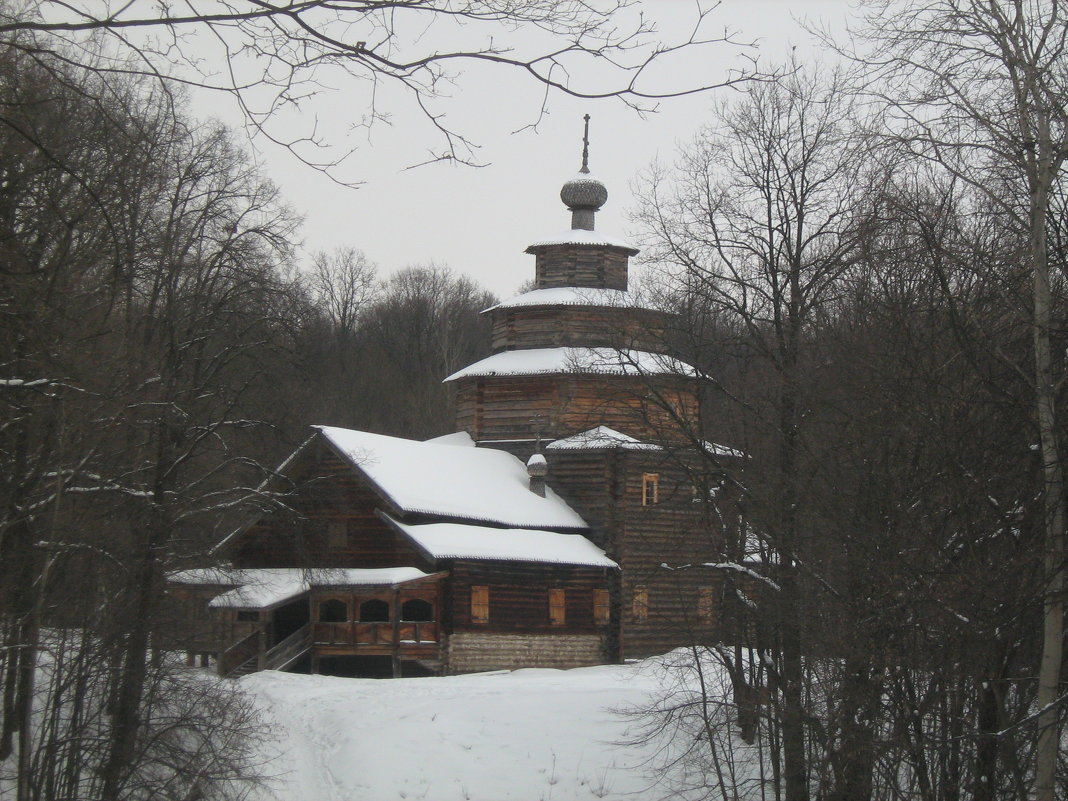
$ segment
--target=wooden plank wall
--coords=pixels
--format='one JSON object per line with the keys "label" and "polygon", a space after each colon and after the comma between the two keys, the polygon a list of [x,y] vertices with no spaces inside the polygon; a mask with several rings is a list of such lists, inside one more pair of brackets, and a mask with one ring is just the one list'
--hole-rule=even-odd
{"label": "wooden plank wall", "polygon": [[[297,514],[271,513],[252,526],[240,539],[232,553],[232,560],[237,567],[319,567],[374,568],[404,565],[430,569],[431,565],[405,540],[375,515],[375,509],[381,506],[381,500],[369,486],[357,477],[355,470],[319,442],[319,457],[299,479],[296,494],[288,502]],[[335,540],[339,525],[341,537]]]}
{"label": "wooden plank wall", "polygon": [[[736,635],[740,605],[735,589],[742,588],[748,597],[757,599],[760,588],[743,575],[694,566],[723,560],[724,524],[733,525],[738,518],[729,514],[720,519],[698,498],[696,503],[691,472],[665,453],[617,450],[589,451],[548,451],[548,483],[579,510],[594,528],[591,538],[623,567],[619,585],[613,593],[614,619],[624,657],[650,656],[696,641],[712,641]],[[658,504],[642,506],[642,475],[654,472],[659,478]],[[639,588],[644,588],[648,601],[648,615],[643,621],[634,614],[634,598]],[[711,616],[701,615],[702,593],[706,596],[704,612],[708,612],[709,595],[715,600]]]}
{"label": "wooden plank wall", "polygon": [[[536,632],[600,633],[608,627],[594,623],[594,590],[608,588],[608,570],[599,568],[534,563],[453,561],[448,566],[451,573],[446,594],[451,597],[451,616],[446,622],[447,631],[478,631],[503,633]],[[471,586],[488,586],[490,615],[487,623],[474,623],[471,618]],[[566,599],[566,622],[560,626],[549,624],[549,588],[564,588]]]}
{"label": "wooden plank wall", "polygon": [[494,352],[520,348],[565,347],[601,347],[630,348],[659,352],[664,348],[668,314],[660,311],[626,308],[568,306],[501,308],[493,311],[492,347]]}
{"label": "wooden plank wall", "polygon": [[679,415],[692,415],[697,407],[697,389],[694,381],[677,376],[647,377],[610,376],[591,374],[561,374],[538,376],[497,376],[462,379],[457,388],[458,424],[477,441],[527,439],[535,435],[534,417],[544,440],[561,438],[601,425],[606,425],[639,439],[658,441],[678,436],[677,419],[659,402],[662,397],[674,405]]}
{"label": "wooden plank wall", "polygon": [[554,245],[531,246],[526,252],[536,255],[535,278],[537,288],[564,287],[584,287],[617,289],[626,290],[628,283],[628,255],[626,249],[597,245],[562,244]]}

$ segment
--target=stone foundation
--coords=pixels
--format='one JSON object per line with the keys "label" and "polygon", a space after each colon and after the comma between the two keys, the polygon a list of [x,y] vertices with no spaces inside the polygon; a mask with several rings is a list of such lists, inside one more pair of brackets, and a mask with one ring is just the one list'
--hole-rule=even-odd
{"label": "stone foundation", "polygon": [[449,636],[447,647],[447,672],[453,674],[494,670],[538,667],[563,669],[600,664],[605,662],[602,636],[597,634],[505,634],[485,632],[458,632]]}

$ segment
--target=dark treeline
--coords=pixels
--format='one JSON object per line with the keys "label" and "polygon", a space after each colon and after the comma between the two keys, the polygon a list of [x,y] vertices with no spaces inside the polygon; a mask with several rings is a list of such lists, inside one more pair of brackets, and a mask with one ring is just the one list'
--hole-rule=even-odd
{"label": "dark treeline", "polygon": [[19,799],[188,799],[240,797],[261,770],[251,750],[261,733],[241,696],[176,672],[159,647],[162,587],[167,571],[199,562],[251,499],[270,504],[256,489],[314,423],[349,425],[403,435],[429,436],[450,431],[452,414],[442,377],[481,355],[488,339],[478,314],[493,298],[441,267],[402,270],[386,282],[354,251],[321,257],[307,274],[294,269],[295,218],[227,130],[186,116],[182,98],[165,85],[64,66],[62,58],[40,58],[26,47],[0,49],[0,585],[0,794]]}

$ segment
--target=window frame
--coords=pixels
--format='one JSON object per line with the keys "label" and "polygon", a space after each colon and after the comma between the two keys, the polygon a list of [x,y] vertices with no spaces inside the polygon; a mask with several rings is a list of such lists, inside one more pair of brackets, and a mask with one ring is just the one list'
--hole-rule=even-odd
{"label": "window frame", "polygon": [[659,504],[659,487],[660,473],[644,472],[642,475],[642,497],[641,495],[642,506],[652,506]]}

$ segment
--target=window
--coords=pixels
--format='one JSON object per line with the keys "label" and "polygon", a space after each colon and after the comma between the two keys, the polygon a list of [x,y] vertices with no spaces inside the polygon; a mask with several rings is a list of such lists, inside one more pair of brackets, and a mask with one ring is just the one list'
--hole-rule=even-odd
{"label": "window", "polygon": [[605,625],[609,623],[610,619],[610,606],[609,591],[601,589],[596,589],[593,593],[593,607],[594,621],[596,625]]}
{"label": "window", "polygon": [[346,622],[348,618],[348,608],[346,603],[337,599],[329,599],[320,603],[319,608],[319,621],[324,622],[335,623]]}
{"label": "window", "polygon": [[389,613],[389,603],[380,599],[372,599],[361,603],[360,608],[359,620],[362,622],[388,622],[390,618]]}
{"label": "window", "polygon": [[566,595],[564,589],[554,588],[550,588],[548,592],[549,610],[549,619],[550,625],[561,626],[565,624],[566,620]]}
{"label": "window", "polygon": [[348,538],[347,525],[346,521],[339,521],[335,520],[328,523],[328,542],[330,548],[346,548],[348,545]]}
{"label": "window", "polygon": [[236,612],[236,620],[240,622],[259,622],[259,611],[251,611],[241,610]]}
{"label": "window", "polygon": [[717,601],[715,588],[710,587],[699,588],[698,603],[698,618],[701,623],[716,623],[716,616]]}
{"label": "window", "polygon": [[648,589],[643,586],[638,586],[634,588],[632,603],[632,615],[635,622],[643,622],[648,619],[649,605]]}
{"label": "window", "polygon": [[401,609],[401,620],[411,622],[429,622],[434,620],[432,604],[427,601],[420,599],[409,599],[402,604]]}
{"label": "window", "polygon": [[659,474],[655,473],[644,473],[642,477],[642,506],[654,505],[658,503],[658,496]]}
{"label": "window", "polygon": [[471,586],[471,618],[473,623],[484,623],[488,622],[489,616],[489,586]]}

